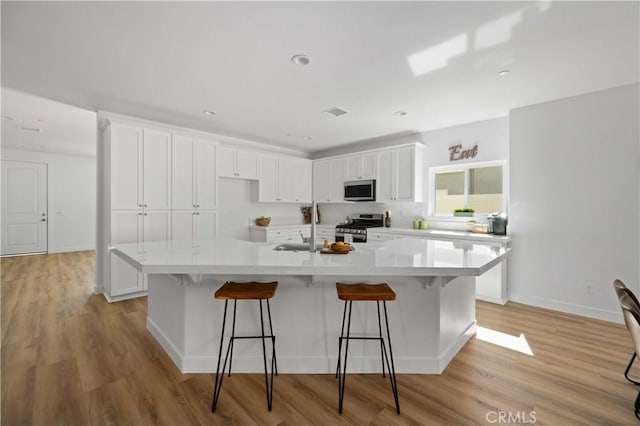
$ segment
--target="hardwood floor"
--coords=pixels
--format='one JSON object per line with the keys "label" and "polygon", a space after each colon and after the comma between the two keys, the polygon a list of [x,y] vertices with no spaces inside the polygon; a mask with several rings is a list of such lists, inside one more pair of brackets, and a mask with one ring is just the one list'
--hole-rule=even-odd
{"label": "hardwood floor", "polygon": [[[225,380],[216,415],[210,412],[213,374],[181,374],[145,328],[146,298],[108,304],[102,296],[93,294],[94,252],[2,258],[1,310],[2,352],[1,373],[2,425],[113,425],[304,424],[498,424],[500,414],[510,423],[563,424],[636,424],[632,406],[640,387],[627,383],[622,374],[632,352],[631,340],[624,326],[511,303],[501,306],[477,302],[478,325],[514,336],[524,335],[533,352],[532,356],[474,338],[462,350],[442,375],[398,375],[401,415],[396,416],[389,382],[378,375],[351,375],[347,379],[344,415],[337,414],[337,383],[332,375],[279,375],[275,380],[273,411],[269,414],[265,408],[263,375],[237,374]],[[632,373],[640,377],[640,367]]]}

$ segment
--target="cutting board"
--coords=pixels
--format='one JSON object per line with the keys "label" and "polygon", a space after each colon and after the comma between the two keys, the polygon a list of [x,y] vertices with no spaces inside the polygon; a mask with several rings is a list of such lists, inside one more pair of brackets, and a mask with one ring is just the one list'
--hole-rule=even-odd
{"label": "cutting board", "polygon": [[350,252],[348,251],[344,252],[340,252],[331,250],[321,250],[320,253],[323,254],[335,254],[339,255],[343,254],[347,254]]}

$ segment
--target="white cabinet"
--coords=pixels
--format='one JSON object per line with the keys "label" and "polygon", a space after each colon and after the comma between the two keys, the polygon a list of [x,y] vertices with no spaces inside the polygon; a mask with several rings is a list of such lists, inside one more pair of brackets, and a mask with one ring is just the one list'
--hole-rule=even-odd
{"label": "white cabinet", "polygon": [[[112,210],[111,215],[111,245],[137,243],[143,251],[145,242],[158,241],[169,239],[171,228],[171,216],[169,210],[152,210],[148,211],[128,210]],[[147,287],[142,275],[137,270],[117,256],[111,254],[110,261],[110,287],[109,296],[113,297],[145,291]]]}
{"label": "white cabinet", "polygon": [[178,210],[199,208],[204,209],[215,209],[215,186],[216,182],[215,169],[215,143],[199,140],[184,136],[174,135],[172,146],[172,176],[171,180],[172,196],[172,208]]}
{"label": "white cabinet", "polygon": [[377,183],[378,193],[377,200],[382,202],[389,201],[406,201],[421,202],[423,198],[422,148],[416,145],[393,149],[380,151],[379,156],[379,178]]}
{"label": "white cabinet", "polygon": [[291,242],[302,243],[303,241],[302,237],[306,238],[310,237],[310,225],[293,225],[289,226],[278,226],[277,228],[261,227],[250,227],[250,241],[260,242],[277,243]]}
{"label": "white cabinet", "polygon": [[170,209],[171,192],[170,187],[171,153],[171,134],[118,124],[110,125],[107,136],[110,140],[111,153],[110,157],[111,195],[111,209],[138,209],[142,208],[157,209]]}
{"label": "white cabinet", "polygon": [[142,164],[143,172],[143,207],[150,209],[171,209],[171,133],[145,129],[143,131],[143,160]]}
{"label": "white cabinet", "polygon": [[367,242],[382,242],[394,239],[401,238],[403,238],[399,236],[395,236],[391,234],[385,234],[369,231],[367,233]]}
{"label": "white cabinet", "polygon": [[312,161],[305,159],[296,159],[294,162],[294,173],[293,177],[294,191],[294,196],[295,202],[304,203],[312,203]]}
{"label": "white cabinet", "polygon": [[344,202],[345,163],[345,158],[336,158],[327,160],[317,160],[313,162],[313,193],[314,199],[318,202]]}
{"label": "white cabinet", "polygon": [[376,179],[377,177],[378,161],[378,154],[375,152],[369,152],[367,153],[351,156],[345,158],[345,181],[365,180]]}
{"label": "white cabinet", "polygon": [[311,161],[292,157],[261,154],[259,157],[259,202],[311,202]]}
{"label": "white cabinet", "polygon": [[172,213],[172,232],[171,239],[176,240],[188,240],[192,241],[194,245],[204,241],[215,239],[215,212],[206,210],[202,211],[186,210],[174,210]]}
{"label": "white cabinet", "polygon": [[110,142],[110,150],[111,178],[110,185],[111,209],[140,209],[142,202],[142,128],[119,125],[111,125],[106,129],[105,139]]}
{"label": "white cabinet", "polygon": [[218,176],[225,177],[251,179],[258,179],[258,154],[255,152],[237,149],[222,145],[218,145],[216,152],[216,167]]}
{"label": "white cabinet", "polygon": [[335,226],[326,226],[316,225],[316,238],[317,242],[321,242],[327,239],[331,243],[335,242]]}

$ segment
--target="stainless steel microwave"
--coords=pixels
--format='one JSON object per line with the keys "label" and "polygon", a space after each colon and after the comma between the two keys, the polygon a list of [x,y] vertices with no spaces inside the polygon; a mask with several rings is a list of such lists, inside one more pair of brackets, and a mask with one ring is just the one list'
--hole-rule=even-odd
{"label": "stainless steel microwave", "polygon": [[376,201],[376,180],[360,180],[358,181],[348,181],[344,183],[344,201]]}

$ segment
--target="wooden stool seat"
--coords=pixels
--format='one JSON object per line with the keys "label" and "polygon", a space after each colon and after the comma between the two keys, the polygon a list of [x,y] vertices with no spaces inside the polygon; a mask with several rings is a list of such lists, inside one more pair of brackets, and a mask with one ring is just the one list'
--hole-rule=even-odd
{"label": "wooden stool seat", "polygon": [[355,284],[350,284],[336,283],[338,298],[345,301],[392,301],[396,299],[396,293],[391,289],[387,283],[375,284],[365,284],[361,283]]}
{"label": "wooden stool seat", "polygon": [[271,299],[274,295],[279,282],[260,283],[256,282],[238,283],[229,281],[216,291],[214,296],[216,299],[231,300],[246,300]]}

